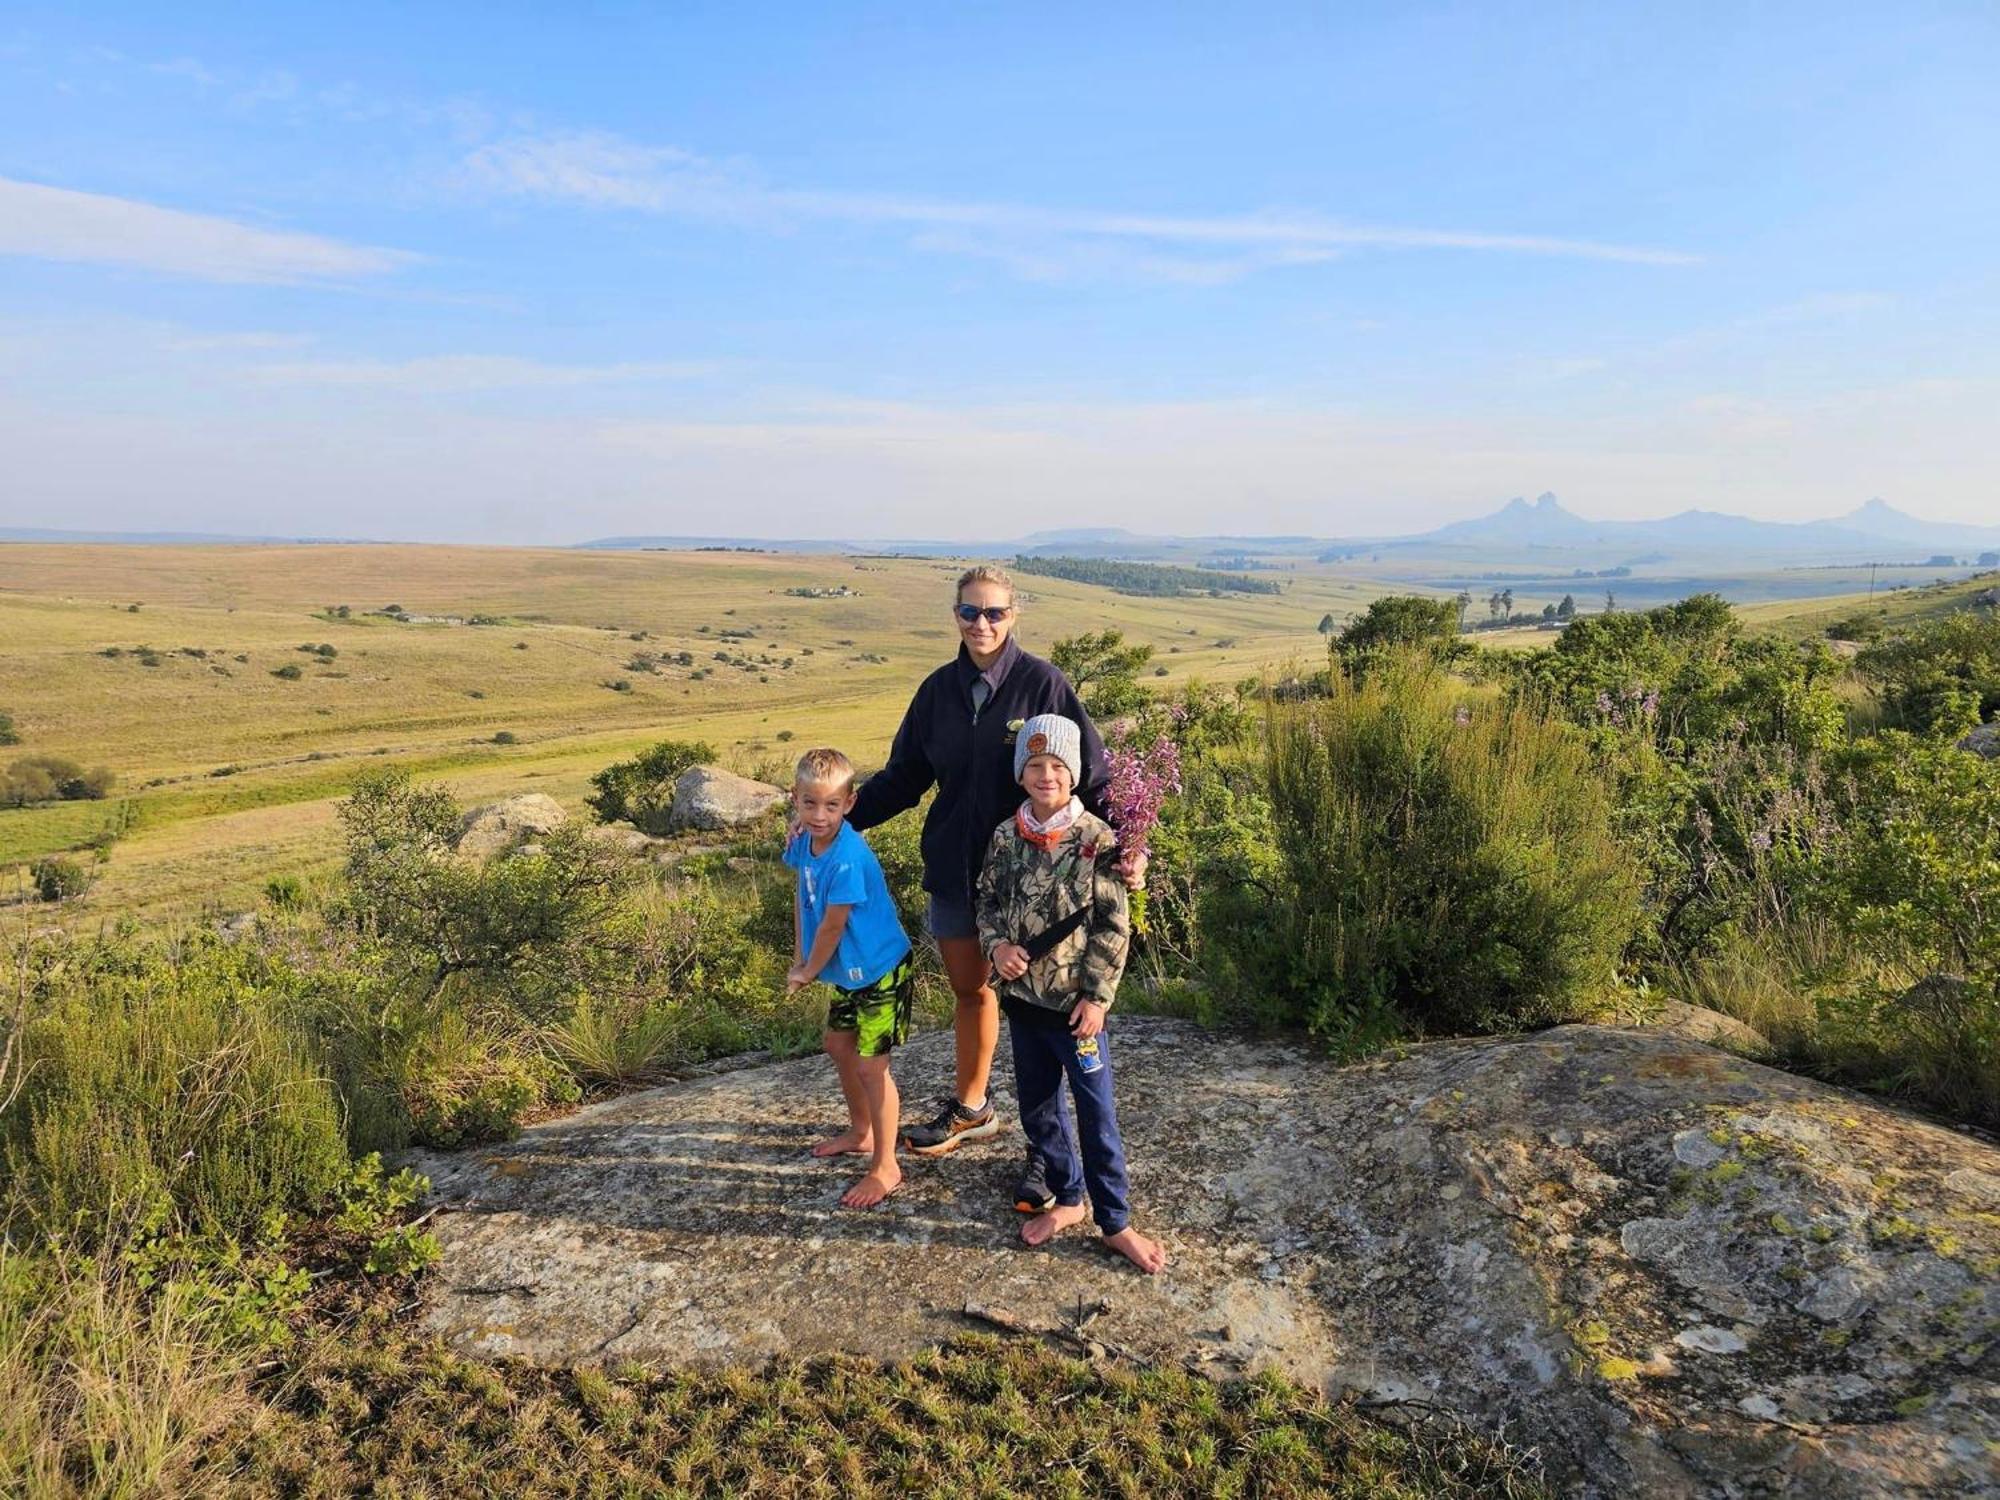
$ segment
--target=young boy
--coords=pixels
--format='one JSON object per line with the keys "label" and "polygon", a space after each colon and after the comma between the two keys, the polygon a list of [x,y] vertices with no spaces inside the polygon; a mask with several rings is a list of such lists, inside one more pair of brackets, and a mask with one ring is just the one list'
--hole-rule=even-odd
{"label": "young boy", "polygon": [[788,977],[788,995],[821,978],[834,988],[822,1044],[834,1062],[848,1109],[848,1129],[813,1146],[813,1156],[869,1155],[869,1171],[841,1196],[843,1205],[859,1208],[880,1204],[903,1180],[895,1157],[900,1101],[889,1067],[892,1048],[907,1040],[912,1001],[911,945],[901,925],[879,863],[866,841],[845,820],[855,801],[852,763],[836,749],[813,749],[799,759],[792,797],[801,832],[787,845],[783,861],[798,871],[795,910],[795,955]]}
{"label": "young boy", "polygon": [[[1022,1228],[1023,1241],[1038,1246],[1085,1217],[1085,1186],[1105,1243],[1150,1275],[1165,1265],[1165,1250],[1130,1226],[1127,1178],[1103,1025],[1126,961],[1130,929],[1125,887],[1115,867],[1115,831],[1085,809],[1073,793],[1081,770],[1081,730],[1076,721],[1045,713],[1028,719],[1015,736],[1014,772],[1028,799],[994,834],[978,881],[977,916],[981,943],[1000,982],[1000,1005],[1008,1018],[1021,1120],[1029,1145],[1030,1171],[1016,1199],[1037,1211]],[[1081,1164],[1060,1093],[1067,1075],[1081,1137]]]}

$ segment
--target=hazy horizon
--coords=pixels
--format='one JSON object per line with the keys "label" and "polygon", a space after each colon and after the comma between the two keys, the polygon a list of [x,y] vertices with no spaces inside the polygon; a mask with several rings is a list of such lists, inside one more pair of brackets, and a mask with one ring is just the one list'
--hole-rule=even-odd
{"label": "hazy horizon", "polygon": [[1085,526],[1179,535],[1405,536],[1547,491],[1592,520],[1652,519],[1695,507],[1784,522],[1836,517],[1875,496],[1928,521],[1990,524],[1999,511],[2000,203],[1971,189],[2000,152],[2000,18],[1987,6],[1701,8],[1662,14],[1267,5],[1232,15],[1109,8],[559,11],[354,4],[338,12],[25,4],[0,28],[0,526],[558,545],[615,535],[988,541]]}

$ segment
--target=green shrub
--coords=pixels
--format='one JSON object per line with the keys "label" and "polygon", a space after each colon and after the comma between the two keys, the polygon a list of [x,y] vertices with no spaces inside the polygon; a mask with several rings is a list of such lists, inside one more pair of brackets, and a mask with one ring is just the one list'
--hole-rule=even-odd
{"label": "green shrub", "polygon": [[1378,1028],[1390,1007],[1427,1028],[1478,1029],[1529,1024],[1578,1013],[1599,999],[1636,924],[1637,873],[1612,832],[1610,782],[1578,737],[1521,705],[1466,702],[1466,691],[1421,654],[1379,657],[1364,680],[1336,672],[1326,699],[1270,706],[1267,724],[1270,795],[1285,879],[1282,923],[1289,972],[1281,983],[1299,1018],[1321,1033]]}
{"label": "green shrub", "polygon": [[1884,629],[1883,611],[1859,612],[1828,622],[1823,634],[1830,640],[1842,640],[1860,642],[1872,641],[1880,637]]}
{"label": "green shrub", "polygon": [[117,778],[108,768],[100,767],[89,770],[67,758],[50,755],[33,755],[14,760],[0,776],[0,807],[22,807],[55,800],[98,800],[106,796]]}
{"label": "green shrub", "polygon": [[45,902],[57,902],[73,898],[85,892],[94,881],[94,874],[78,861],[58,856],[47,856],[33,862],[30,868],[30,878],[39,899]]}
{"label": "green shrub", "polygon": [[7,1167],[7,1200],[51,1227],[67,1226],[88,1240],[125,1218],[167,1208],[171,1228],[191,1233],[243,1234],[272,1212],[318,1203],[346,1169],[343,1123],[334,1093],[313,1053],[276,1017],[253,960],[205,938],[172,954],[104,950],[91,966],[74,965],[43,1012],[26,1023],[21,1036],[22,1095],[0,1120],[0,1154]]}
{"label": "green shrub", "polygon": [[283,909],[293,909],[301,905],[304,898],[304,884],[297,875],[280,875],[267,881],[264,890],[265,898],[271,905]]}
{"label": "green shrub", "polygon": [[[1442,660],[1454,660],[1469,654],[1472,647],[1459,639],[1459,608],[1452,599],[1395,594],[1372,601],[1364,613],[1341,631],[1335,644],[1340,656],[1353,666],[1382,651],[1420,650]],[[1330,615],[1322,623],[1323,634],[1331,630]]]}
{"label": "green shrub", "polygon": [[0,746],[18,744],[20,739],[13,717],[5,712],[0,712]]}
{"label": "green shrub", "polygon": [[345,899],[349,913],[380,943],[385,974],[419,1006],[436,997],[491,998],[528,1023],[540,1022],[560,1012],[577,985],[587,982],[604,946],[604,925],[616,910],[618,892],[631,875],[614,857],[572,828],[556,829],[541,840],[541,851],[480,862],[447,857],[460,828],[460,808],[443,787],[416,785],[404,771],[364,772],[337,810],[346,835]]}
{"label": "green shrub", "polygon": [[498,745],[512,745],[518,743],[518,735],[512,731],[503,730],[495,733],[491,738],[491,742]]}
{"label": "green shrub", "polygon": [[649,834],[666,833],[674,783],[687,768],[716,760],[715,747],[703,741],[662,740],[632,759],[607,766],[592,777],[593,792],[586,797],[586,804],[600,822],[630,821]]}
{"label": "green shrub", "polygon": [[420,1145],[447,1148],[510,1139],[518,1133],[522,1118],[544,1098],[546,1078],[517,1043],[482,1035],[459,1011],[447,1009],[437,1014],[433,1025],[406,1038],[386,1058],[396,1096],[409,1123],[410,1138]]}
{"label": "green shrub", "polygon": [[285,681],[296,681],[302,679],[303,671],[297,663],[286,663],[271,671],[270,675]]}
{"label": "green shrub", "polygon": [[1964,612],[1921,623],[1903,635],[1868,646],[1857,658],[1856,666],[1886,710],[1893,725],[1920,734],[1958,736],[1979,722],[2000,715],[2000,612]]}

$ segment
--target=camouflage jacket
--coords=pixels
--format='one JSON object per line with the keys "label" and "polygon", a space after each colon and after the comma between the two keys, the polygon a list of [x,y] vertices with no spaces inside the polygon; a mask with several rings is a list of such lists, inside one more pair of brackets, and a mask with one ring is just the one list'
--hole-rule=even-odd
{"label": "camouflage jacket", "polygon": [[1116,845],[1116,832],[1101,819],[1087,812],[1046,846],[1026,835],[1012,816],[994,831],[977,884],[977,917],[982,951],[989,955],[1000,942],[1023,943],[1084,907],[1090,912],[1086,920],[1016,980],[998,982],[999,994],[1065,1013],[1083,996],[1111,1005],[1126,962],[1130,933],[1126,888],[1110,852]]}

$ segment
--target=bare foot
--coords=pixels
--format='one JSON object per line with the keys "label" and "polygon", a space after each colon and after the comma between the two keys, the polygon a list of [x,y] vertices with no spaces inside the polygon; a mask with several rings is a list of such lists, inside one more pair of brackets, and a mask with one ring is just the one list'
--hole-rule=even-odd
{"label": "bare foot", "polygon": [[1055,1208],[1027,1219],[1021,1230],[1021,1239],[1030,1246],[1042,1246],[1064,1229],[1082,1221],[1086,1216],[1086,1208],[1084,1204],[1068,1205],[1058,1204]]}
{"label": "bare foot", "polygon": [[850,1154],[873,1154],[872,1135],[865,1131],[859,1131],[852,1128],[816,1143],[811,1149],[811,1155],[817,1159]]}
{"label": "bare foot", "polygon": [[1164,1267],[1167,1258],[1163,1246],[1128,1226],[1117,1233],[1104,1236],[1104,1244],[1133,1263],[1140,1270],[1148,1274],[1156,1274]]}
{"label": "bare foot", "polygon": [[892,1162],[885,1167],[876,1168],[859,1180],[842,1195],[841,1204],[851,1208],[867,1208],[879,1204],[899,1187],[903,1179],[900,1168]]}

